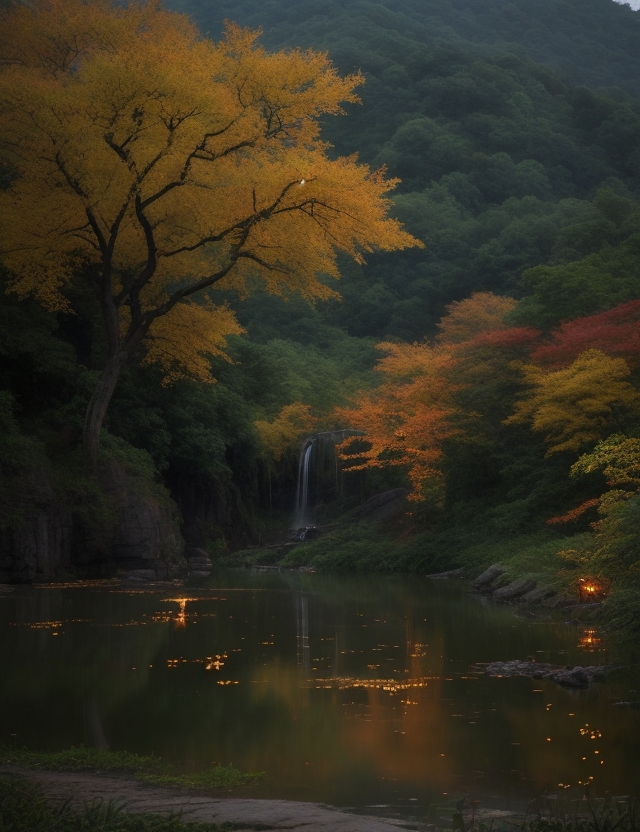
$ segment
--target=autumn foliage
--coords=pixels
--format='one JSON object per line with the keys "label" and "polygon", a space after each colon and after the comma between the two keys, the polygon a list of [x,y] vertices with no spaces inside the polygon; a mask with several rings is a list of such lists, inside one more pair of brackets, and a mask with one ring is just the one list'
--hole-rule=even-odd
{"label": "autumn foliage", "polygon": [[640,366],[640,300],[625,303],[598,314],[565,322],[552,333],[549,342],[540,346],[531,353],[532,361],[554,369],[570,364],[581,353],[588,349],[598,349],[609,355],[625,358],[628,364],[634,368]]}
{"label": "autumn foliage", "polygon": [[[377,369],[384,378],[380,387],[359,399],[355,408],[339,410],[339,415],[346,425],[364,431],[369,448],[363,452],[360,441],[346,443],[341,453],[351,468],[405,466],[412,488],[411,499],[422,500],[425,485],[430,481],[441,481],[444,441],[461,435],[464,422],[473,416],[465,412],[456,395],[471,383],[479,383],[494,371],[495,363],[485,349],[479,349],[478,344],[495,346],[484,341],[489,335],[513,332],[504,321],[505,315],[514,308],[516,301],[485,292],[451,304],[439,325],[439,333],[434,343],[404,344],[382,343],[378,347],[387,354],[378,362]],[[519,345],[531,337],[528,329],[524,338],[516,337],[515,342]],[[506,342],[512,346],[512,338]]]}
{"label": "autumn foliage", "polygon": [[506,423],[529,422],[534,430],[542,432],[549,447],[548,454],[564,451],[578,451],[591,442],[595,442],[617,427],[619,414],[640,404],[640,395],[628,380],[630,373],[629,367],[623,359],[610,357],[598,349],[590,349],[581,354],[565,369],[547,372],[534,365],[522,366],[523,377],[530,386],[530,392],[516,404],[514,413]]}
{"label": "autumn foliage", "polygon": [[[339,411],[343,422],[364,432],[367,444],[365,451],[361,440],[347,442],[341,451],[348,465],[358,467],[404,466],[413,489],[412,498],[421,499],[427,481],[442,480],[446,442],[483,442],[482,424],[490,422],[493,410],[504,409],[503,395],[510,395],[511,411],[503,421],[505,426],[526,425],[544,437],[548,456],[562,452],[578,453],[599,442],[595,456],[584,455],[574,469],[585,472],[588,466],[604,470],[608,478],[621,482],[637,464],[637,439],[606,440],[639,411],[640,399],[629,364],[619,353],[633,354],[638,336],[636,322],[640,313],[640,302],[627,303],[606,313],[565,323],[544,346],[541,333],[533,328],[509,326],[509,316],[517,301],[484,292],[450,305],[439,325],[435,342],[409,345],[384,343],[378,347],[386,353],[376,366],[383,379],[380,387],[360,397],[354,408]],[[584,499],[580,506],[548,521],[555,524],[570,522],[601,503],[601,498]],[[629,463],[624,476],[616,459]],[[549,366],[551,358],[560,365]],[[595,342],[603,348],[587,346]]]}
{"label": "autumn foliage", "polygon": [[368,448],[362,451],[360,441],[347,440],[342,449],[342,454],[352,470],[366,467],[405,466],[413,489],[412,496],[418,500],[427,480],[441,476],[438,464],[443,455],[441,442],[455,432],[450,420],[455,410],[452,396],[454,389],[447,377],[447,370],[451,368],[453,359],[446,350],[426,344],[402,345],[383,343],[378,346],[387,354],[378,362],[377,369],[384,377],[382,385],[376,390],[360,399],[356,408],[338,410],[338,416],[349,426],[365,433]]}
{"label": "autumn foliage", "polygon": [[221,350],[225,336],[239,331],[231,313],[210,302],[197,306],[192,299],[215,286],[247,293],[258,280],[273,294],[295,292],[310,300],[335,295],[320,276],[337,277],[336,252],[342,252],[360,261],[371,250],[389,251],[418,244],[388,214],[387,192],[396,184],[351,158],[331,159],[320,137],[319,117],[341,113],[344,102],[355,102],[361,75],[340,77],[323,53],[295,50],[270,54],[257,44],[257,33],[229,25],[223,41],[216,44],[200,36],[185,16],[163,11],[156,2],[123,6],[103,0],[40,0],[3,12],[0,81],[0,134],[2,147],[16,175],[9,189],[0,194],[0,245],[12,292],[33,297],[50,310],[73,311],[77,291],[94,298],[101,310],[107,348],[106,364],[89,405],[85,425],[85,450],[95,464],[100,427],[123,365],[142,351],[147,361],[160,360],[170,379],[184,372],[206,377],[206,356]]}
{"label": "autumn foliage", "polygon": [[259,420],[255,423],[261,443],[262,453],[268,464],[278,463],[286,452],[293,449],[297,452],[304,437],[311,433],[316,423],[309,406],[298,402],[284,406],[272,421]]}
{"label": "autumn foliage", "polygon": [[513,298],[498,296],[490,292],[478,292],[461,301],[455,301],[447,306],[447,314],[438,324],[438,334],[435,340],[451,345],[472,341],[474,338],[505,331],[509,328],[504,319],[506,315],[514,309],[517,303]]}

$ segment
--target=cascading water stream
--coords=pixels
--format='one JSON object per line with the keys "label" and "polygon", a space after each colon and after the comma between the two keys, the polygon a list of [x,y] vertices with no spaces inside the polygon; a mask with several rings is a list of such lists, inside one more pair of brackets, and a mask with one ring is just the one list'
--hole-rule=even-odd
{"label": "cascading water stream", "polygon": [[306,438],[302,445],[299,459],[295,509],[291,528],[297,532],[300,540],[305,539],[307,531],[313,527],[315,521],[313,509],[320,503],[326,503],[336,499],[341,494],[341,468],[335,446],[344,441],[347,436],[356,435],[360,432],[349,429],[342,429],[316,433]]}
{"label": "cascading water stream", "polygon": [[312,453],[315,442],[315,438],[311,438],[306,440],[302,447],[299,462],[295,512],[292,529],[304,529],[308,527],[310,523],[309,502],[309,483],[311,467],[311,461]]}

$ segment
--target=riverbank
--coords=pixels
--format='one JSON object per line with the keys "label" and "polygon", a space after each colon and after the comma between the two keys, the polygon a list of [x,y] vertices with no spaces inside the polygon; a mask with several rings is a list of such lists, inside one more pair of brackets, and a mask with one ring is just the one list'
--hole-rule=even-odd
{"label": "riverbank", "polygon": [[145,784],[129,775],[110,772],[81,772],[34,770],[16,766],[0,765],[0,829],[48,832],[55,827],[60,832],[83,832],[99,828],[105,832],[266,832],[395,832],[402,830],[429,832],[447,829],[483,832],[488,828],[507,829],[516,825],[527,832],[548,832],[550,825],[559,832],[600,832],[604,829],[617,829],[621,832],[637,832],[640,827],[640,800],[628,797],[572,801],[570,814],[563,813],[567,807],[553,794],[540,796],[520,812],[479,808],[478,801],[462,800],[448,818],[436,817],[431,810],[428,819],[423,821],[361,815],[321,804],[297,801],[255,799],[243,797],[218,797],[182,789]]}
{"label": "riverbank", "polygon": [[80,808],[94,802],[112,803],[122,807],[126,814],[149,814],[170,816],[179,813],[183,823],[232,824],[233,832],[254,832],[258,830],[285,830],[292,832],[395,832],[399,829],[422,830],[427,828],[426,824],[414,824],[399,820],[354,815],[338,809],[318,804],[296,801],[256,799],[243,797],[213,797],[203,792],[169,787],[154,786],[140,781],[129,775],[114,773],[35,770],[11,765],[2,765],[0,769],[0,777],[19,777],[39,784],[50,801],[58,806],[68,801],[72,807]]}

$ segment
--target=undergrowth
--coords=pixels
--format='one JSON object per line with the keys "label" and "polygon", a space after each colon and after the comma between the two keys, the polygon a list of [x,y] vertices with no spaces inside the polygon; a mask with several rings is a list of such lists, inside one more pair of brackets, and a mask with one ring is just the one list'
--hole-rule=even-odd
{"label": "undergrowth", "polygon": [[[484,820],[477,816],[475,806],[481,801],[473,801],[471,813],[463,814],[465,799],[441,806],[431,805],[427,816],[428,829],[434,832],[444,828],[451,829],[455,832],[640,832],[640,799],[627,796],[613,796],[609,794],[602,798],[560,799],[554,794],[542,794],[529,804],[523,818],[512,818]],[[443,820],[442,812],[451,812],[451,825],[440,826],[436,820]]]}

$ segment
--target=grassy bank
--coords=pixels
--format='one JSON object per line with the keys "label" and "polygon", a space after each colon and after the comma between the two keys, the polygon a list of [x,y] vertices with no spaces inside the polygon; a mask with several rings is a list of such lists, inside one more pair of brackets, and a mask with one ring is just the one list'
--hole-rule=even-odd
{"label": "grassy bank", "polygon": [[[565,536],[550,528],[523,534],[498,534],[479,523],[472,525],[468,522],[451,525],[443,529],[426,530],[420,526],[412,527],[404,523],[348,522],[318,530],[318,536],[298,543],[290,541],[279,546],[243,550],[227,556],[223,565],[237,567],[275,566],[292,569],[309,568],[322,572],[403,573],[425,575],[463,568],[465,578],[472,580],[492,564],[499,563],[505,568],[502,584],[520,578],[532,578],[538,587],[550,588],[555,594],[553,604],[575,605],[580,601],[579,584],[581,578],[592,577],[592,566],[585,557],[574,557],[575,553],[587,552],[591,540],[588,532]],[[576,613],[613,632],[631,637],[640,633],[640,601],[636,585],[629,573],[614,569],[615,564],[610,564],[610,574],[606,578],[607,593],[600,604],[585,604],[575,609]]]}
{"label": "grassy bank", "polygon": [[232,765],[217,765],[205,770],[188,774],[176,772],[172,767],[157,757],[136,755],[129,752],[108,751],[94,748],[76,747],[57,752],[39,752],[13,748],[6,745],[0,745],[0,764],[8,764],[30,769],[40,769],[54,771],[88,771],[126,773],[145,782],[157,785],[225,791],[254,783],[263,777],[264,773],[242,773]]}
{"label": "grassy bank", "polygon": [[394,572],[399,573],[430,574],[462,567],[468,577],[474,577],[492,563],[500,562],[512,577],[530,576],[560,592],[572,593],[576,570],[558,553],[564,549],[579,546],[583,536],[563,537],[545,530],[539,533],[490,538],[479,541],[478,532],[461,526],[437,532],[406,529],[362,521],[338,526],[302,543],[239,551],[227,557],[224,565],[249,567],[271,565],[286,568],[311,567],[319,571]]}

